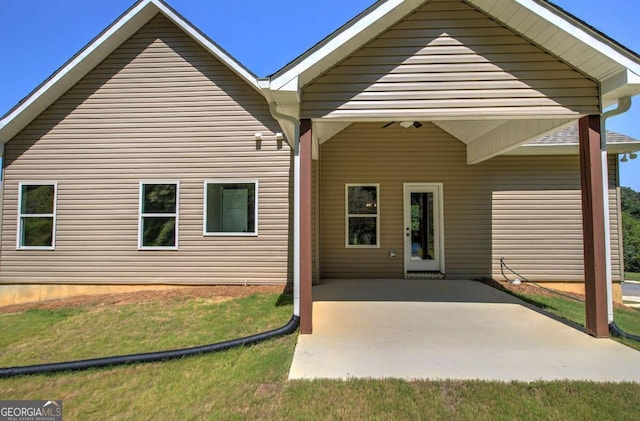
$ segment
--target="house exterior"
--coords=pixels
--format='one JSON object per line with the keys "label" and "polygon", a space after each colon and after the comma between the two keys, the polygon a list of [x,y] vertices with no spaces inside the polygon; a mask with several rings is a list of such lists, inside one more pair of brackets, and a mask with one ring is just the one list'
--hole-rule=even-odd
{"label": "house exterior", "polygon": [[623,269],[617,155],[640,149],[636,141],[611,133],[607,155],[600,152],[603,106],[623,103],[640,91],[640,57],[543,0],[386,0],[377,3],[268,79],[259,79],[160,0],[141,0],[1,120],[0,141],[4,144],[0,268],[0,295],[26,288],[43,290],[80,285],[87,290],[99,285],[294,284],[295,313],[301,315],[302,333],[311,333],[311,284],[326,278],[465,278],[500,277],[500,259],[537,281],[575,283],[586,289],[591,330],[598,337],[606,277],[618,283]]}

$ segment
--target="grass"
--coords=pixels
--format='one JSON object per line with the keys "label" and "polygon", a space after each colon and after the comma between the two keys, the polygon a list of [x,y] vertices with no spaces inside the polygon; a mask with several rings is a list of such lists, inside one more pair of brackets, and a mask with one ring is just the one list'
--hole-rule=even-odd
{"label": "grass", "polygon": [[[513,291],[508,291],[512,294],[551,313],[584,327],[585,323],[585,303],[557,296],[526,294]],[[614,319],[616,323],[623,331],[636,335],[640,335],[640,310],[628,307],[624,307],[614,306]],[[613,338],[616,340],[635,349],[640,350],[640,343],[632,340],[621,338]]]}
{"label": "grass", "polygon": [[[564,319],[568,320],[581,326],[585,327],[585,303],[557,296],[537,295],[513,293],[522,299]],[[628,333],[635,335],[640,335],[640,310],[629,307],[625,307],[615,306],[613,310],[613,318],[620,329]],[[640,351],[640,343],[632,340],[620,338],[613,338],[615,340]]]}
{"label": "grass", "polygon": [[[0,399],[63,399],[65,420],[103,419],[107,420],[248,419],[464,419],[472,420],[515,419],[565,420],[601,419],[635,419],[640,411],[640,384],[569,382],[508,383],[473,381],[404,381],[398,380],[286,381],[297,336],[291,335],[251,347],[161,363],[144,364],[69,373],[0,379]],[[282,325],[288,320],[291,310],[290,298],[276,295],[261,295],[220,303],[194,299],[178,302],[162,302],[46,311],[36,310],[0,315],[0,365],[5,366],[171,348],[207,343],[262,331]],[[548,310],[557,305],[554,300],[546,304]]]}
{"label": "grass", "polygon": [[625,280],[627,280],[640,281],[640,273],[629,272],[625,272]]}

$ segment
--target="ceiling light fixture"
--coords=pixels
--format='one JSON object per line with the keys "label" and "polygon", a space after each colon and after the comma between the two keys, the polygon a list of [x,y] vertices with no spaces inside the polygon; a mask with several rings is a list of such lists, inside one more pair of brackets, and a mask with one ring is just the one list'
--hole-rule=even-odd
{"label": "ceiling light fixture", "polygon": [[625,153],[620,161],[623,162],[623,163],[628,161],[627,154]]}
{"label": "ceiling light fixture", "polygon": [[632,152],[632,153],[629,154],[629,158],[632,159],[632,160],[637,158],[637,154]]}
{"label": "ceiling light fixture", "polygon": [[408,121],[403,121],[399,123],[401,127],[406,128],[415,127],[413,128],[418,128],[422,127],[422,124],[420,122]]}

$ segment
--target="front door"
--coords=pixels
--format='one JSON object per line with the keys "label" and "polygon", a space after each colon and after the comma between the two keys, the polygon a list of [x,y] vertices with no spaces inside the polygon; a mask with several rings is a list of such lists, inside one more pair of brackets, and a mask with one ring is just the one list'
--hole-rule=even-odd
{"label": "front door", "polygon": [[442,221],[442,184],[412,183],[404,183],[404,245],[405,273],[418,272],[443,272]]}

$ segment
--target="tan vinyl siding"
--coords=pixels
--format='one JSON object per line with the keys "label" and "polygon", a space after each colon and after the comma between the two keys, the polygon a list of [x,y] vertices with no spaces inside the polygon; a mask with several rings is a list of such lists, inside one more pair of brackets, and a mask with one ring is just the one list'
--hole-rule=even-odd
{"label": "tan vinyl siding", "polygon": [[[403,251],[403,183],[443,183],[444,213],[445,272],[447,277],[464,278],[499,276],[499,257],[504,256],[512,267],[535,280],[577,281],[582,279],[581,255],[582,249],[579,161],[577,156],[520,156],[498,157],[476,165],[467,165],[465,145],[429,122],[419,129],[403,129],[397,124],[382,130],[382,123],[358,123],[351,126],[323,145],[321,151],[321,275],[325,278],[358,277],[402,277],[404,272]],[[380,249],[347,249],[344,245],[344,183],[380,183]],[[612,206],[611,219],[614,279],[619,279],[619,244],[616,206]],[[611,185],[615,186],[615,162],[611,161]],[[389,257],[389,249],[398,249],[398,258]],[[610,193],[615,200],[615,187]]]}
{"label": "tan vinyl siding", "polygon": [[[113,53],[5,146],[5,180],[0,283],[42,282],[63,283],[285,283],[289,275],[289,182],[291,155],[289,147],[274,139],[279,126],[271,116],[264,98],[165,18],[157,16]],[[256,179],[259,183],[258,237],[203,237],[203,201],[204,181],[209,179]],[[139,182],[158,180],[179,182],[179,249],[175,251],[138,251]],[[19,181],[56,181],[58,185],[56,251],[16,251],[16,217]],[[265,139],[258,147],[254,138],[255,132],[262,132]]]}
{"label": "tan vinyl siding", "polygon": [[429,117],[460,116],[466,119],[488,116],[513,116],[531,114],[552,116],[599,113],[598,85],[557,59],[460,0],[431,1],[304,88],[303,116],[333,118],[400,118],[420,114],[424,120]]}
{"label": "tan vinyl siding", "polygon": [[[493,250],[493,276],[503,279],[500,270],[500,257],[504,257],[507,265],[529,279],[544,281],[583,281],[582,221],[581,216],[581,193],[579,189],[574,190],[555,190],[497,191],[492,194],[493,209],[492,226]],[[612,254],[612,270],[616,281],[620,280],[619,230],[618,226],[617,197],[615,186],[611,186],[609,193]],[[507,275],[512,279],[517,276],[507,271]]]}

